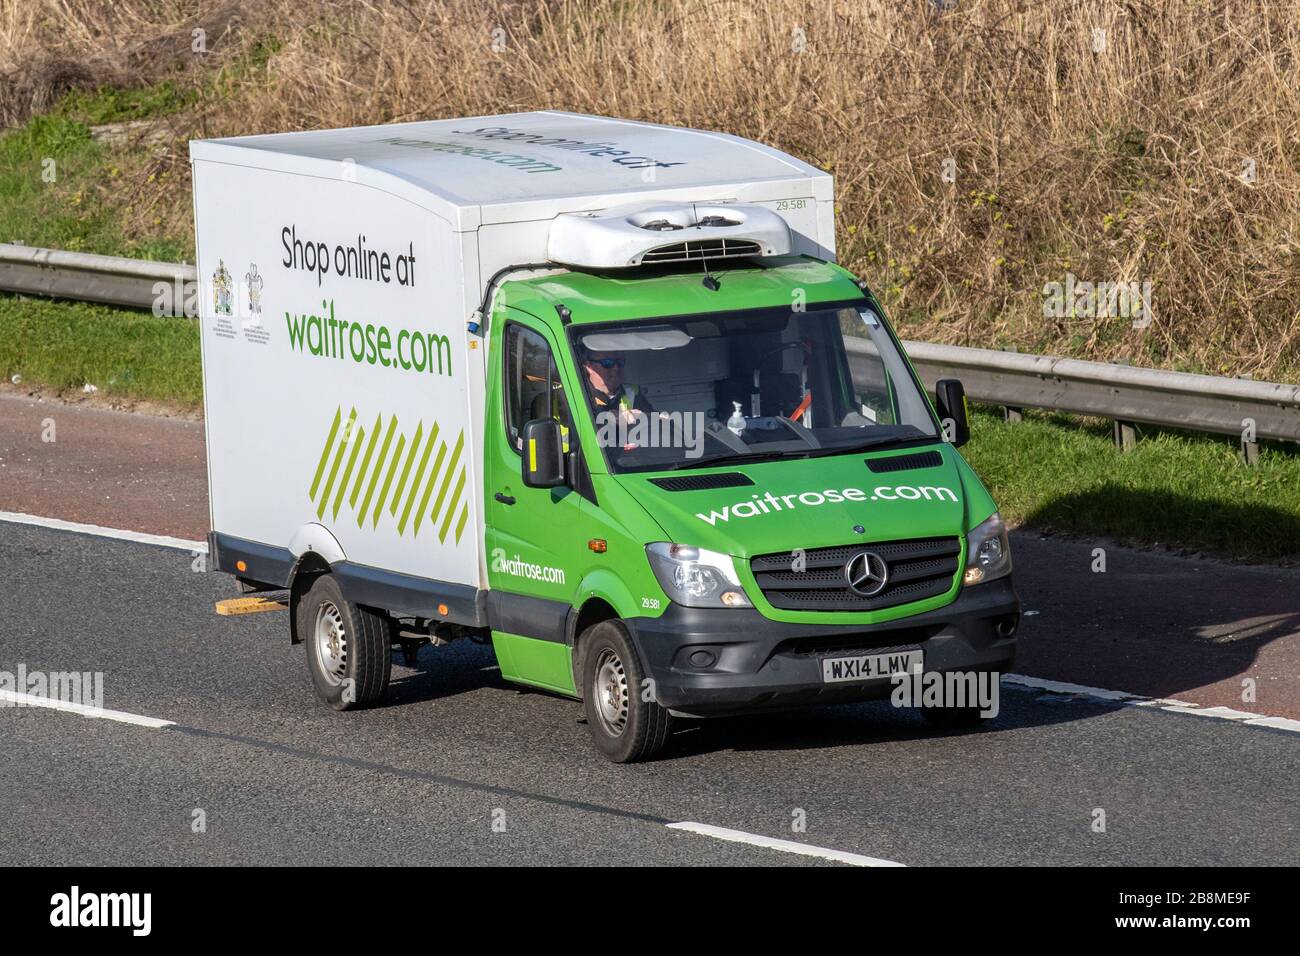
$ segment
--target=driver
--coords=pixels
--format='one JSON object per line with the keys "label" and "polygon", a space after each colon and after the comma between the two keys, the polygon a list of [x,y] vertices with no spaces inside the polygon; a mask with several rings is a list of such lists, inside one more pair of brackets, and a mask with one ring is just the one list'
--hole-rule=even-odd
{"label": "driver", "polygon": [[630,423],[637,414],[650,414],[655,411],[638,386],[624,382],[625,354],[621,352],[587,351],[582,366],[590,387],[594,414],[617,409],[624,421]]}
{"label": "driver", "polygon": [[[587,350],[582,366],[590,388],[593,416],[599,427],[602,417],[616,411],[619,417],[620,431],[633,425],[638,417],[644,418],[654,413],[654,409],[637,386],[623,382],[626,358],[624,353]],[[631,451],[638,447],[634,441],[623,443],[623,451]]]}

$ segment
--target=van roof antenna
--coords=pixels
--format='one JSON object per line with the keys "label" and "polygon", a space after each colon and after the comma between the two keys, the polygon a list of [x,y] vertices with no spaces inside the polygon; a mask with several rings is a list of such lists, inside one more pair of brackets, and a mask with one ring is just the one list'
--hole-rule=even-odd
{"label": "van roof antenna", "polygon": [[[707,256],[702,255],[701,258],[704,274],[702,285],[711,291],[718,291],[720,287],[719,281],[709,273]],[[692,219],[698,226],[699,222],[696,203],[691,203]]]}
{"label": "van roof antenna", "polygon": [[718,291],[720,288],[720,283],[714,276],[710,274],[708,267],[707,258],[703,258],[702,261],[704,272],[704,277],[702,284],[711,291]]}

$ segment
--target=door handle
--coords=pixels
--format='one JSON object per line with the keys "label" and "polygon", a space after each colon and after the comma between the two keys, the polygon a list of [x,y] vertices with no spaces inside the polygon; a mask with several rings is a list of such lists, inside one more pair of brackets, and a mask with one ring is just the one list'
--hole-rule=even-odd
{"label": "door handle", "polygon": [[514,505],[516,502],[516,498],[505,494],[501,492],[497,492],[495,495],[495,500],[505,505]]}

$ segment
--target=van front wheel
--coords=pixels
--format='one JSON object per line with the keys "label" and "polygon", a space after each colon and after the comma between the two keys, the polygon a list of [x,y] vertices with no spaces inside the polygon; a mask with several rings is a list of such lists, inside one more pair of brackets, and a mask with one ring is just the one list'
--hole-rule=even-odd
{"label": "van front wheel", "polygon": [[655,701],[637,654],[624,625],[615,619],[594,624],[583,634],[583,694],[586,719],[596,747],[610,760],[619,763],[635,762],[651,758],[664,747],[671,731],[672,716]]}
{"label": "van front wheel", "polygon": [[391,647],[390,622],[387,616],[345,600],[333,575],[321,574],[302,598],[297,617],[300,639],[305,646],[311,679],[318,696],[337,710],[349,710],[375,703],[382,698],[388,685],[391,669]]}

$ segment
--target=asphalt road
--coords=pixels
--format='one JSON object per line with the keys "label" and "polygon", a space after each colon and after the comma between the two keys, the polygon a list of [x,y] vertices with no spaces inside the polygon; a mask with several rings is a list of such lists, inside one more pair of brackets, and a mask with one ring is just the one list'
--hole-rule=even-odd
{"label": "asphalt road", "polygon": [[[1016,670],[1037,677],[1300,719],[1300,569],[1237,566],[1118,547],[1106,541],[1065,540],[1018,532],[1013,537],[1017,587],[1030,614],[1024,621]],[[202,541],[209,529],[203,423],[39,401],[0,388],[0,509]],[[1106,572],[1095,572],[1097,547],[1105,550]],[[1246,679],[1253,682],[1254,700],[1242,699]]]}
{"label": "asphalt road", "polygon": [[[813,863],[817,860],[669,829],[668,822],[696,821],[907,864],[1294,864],[1300,856],[1294,733],[1146,708],[1004,688],[1001,716],[986,730],[945,734],[884,703],[688,725],[675,735],[666,758],[648,765],[612,766],[593,751],[575,702],[515,689],[502,682],[489,649],[466,643],[423,650],[414,669],[395,664],[391,697],[382,708],[342,715],[317,704],[308,684],[304,652],[288,643],[283,613],[218,618],[211,606],[230,591],[223,576],[195,572],[187,552],[20,525],[0,524],[0,670],[103,672],[104,707],[176,722],[157,729],[27,707],[0,707],[0,863],[144,864],[148,863],[725,864]],[[194,832],[195,809],[204,811],[205,832]],[[1094,832],[1097,809],[1105,811],[1105,832]],[[807,830],[790,831],[799,809]]]}
{"label": "asphalt road", "polygon": [[[1296,733],[1149,706],[1107,704],[1087,695],[1038,691],[1004,681],[1000,717],[979,732],[935,733],[916,715],[880,703],[683,725],[662,761],[629,767],[609,765],[591,748],[578,704],[503,683],[490,649],[467,643],[423,649],[415,669],[396,664],[389,698],[381,708],[341,715],[318,704],[309,686],[303,649],[289,646],[283,613],[218,618],[212,603],[234,594],[229,577],[195,572],[193,556],[184,551],[0,521],[0,672],[101,672],[105,707],[174,723],[162,729],[27,707],[0,706],[0,863],[476,863],[805,864],[825,861],[669,828],[689,821],[905,864],[1293,864],[1300,860]],[[1247,567],[1016,532],[1017,585],[1027,610],[1016,671],[1023,675],[1300,719],[1300,571]],[[207,529],[202,424],[33,401],[0,393],[0,510],[200,539]],[[1106,548],[1107,571],[1093,572],[1094,547]],[[1255,700],[1242,700],[1243,680],[1254,683]]]}

